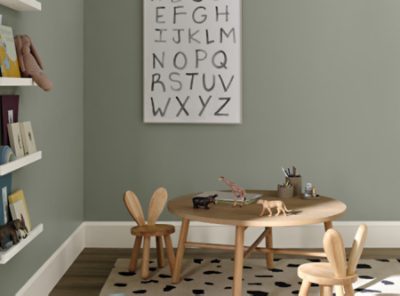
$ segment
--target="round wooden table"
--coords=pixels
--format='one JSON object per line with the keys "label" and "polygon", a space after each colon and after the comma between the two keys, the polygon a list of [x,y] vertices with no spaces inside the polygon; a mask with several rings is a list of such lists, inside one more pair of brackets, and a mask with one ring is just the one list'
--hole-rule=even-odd
{"label": "round wooden table", "polygon": [[[197,194],[188,194],[168,201],[168,208],[170,212],[182,218],[182,223],[172,279],[172,283],[178,283],[181,278],[181,268],[184,252],[186,247],[208,248],[226,250],[234,250],[234,276],[232,294],[234,296],[242,295],[242,286],[243,260],[253,251],[261,252],[266,254],[267,268],[273,268],[273,254],[283,254],[326,257],[323,252],[312,252],[304,250],[284,249],[279,249],[273,248],[272,241],[272,227],[284,227],[323,223],[326,230],[332,227],[332,222],[346,211],[346,206],[343,202],[327,197],[321,196],[317,198],[305,199],[298,197],[282,199],[288,209],[294,211],[287,216],[259,216],[262,206],[256,203],[240,207],[224,204],[210,205],[210,209],[194,209],[192,203],[192,197]],[[236,227],[235,241],[235,245],[210,244],[206,243],[188,242],[187,237],[189,226],[191,220],[217,224],[230,225]],[[251,246],[247,247],[244,246],[244,236],[245,230],[249,227],[261,227],[265,228],[264,232],[259,236]],[[248,193],[258,193],[262,194],[261,199],[274,200],[279,200],[275,191],[247,190]],[[266,247],[262,248],[258,246],[265,237]]]}

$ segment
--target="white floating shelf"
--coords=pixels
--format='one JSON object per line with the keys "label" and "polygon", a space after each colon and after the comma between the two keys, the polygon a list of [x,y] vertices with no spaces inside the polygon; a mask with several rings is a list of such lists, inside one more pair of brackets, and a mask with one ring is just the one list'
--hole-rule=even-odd
{"label": "white floating shelf", "polygon": [[[0,77],[0,86],[32,86],[36,85],[31,78],[23,78],[5,77]],[[3,0],[0,0],[1,1]]]}
{"label": "white floating shelf", "polygon": [[41,159],[42,157],[42,151],[38,151],[38,152],[33,153],[10,162],[2,165],[0,165],[0,176],[3,176],[35,162]]}
{"label": "white floating shelf", "polygon": [[4,264],[6,263],[16,255],[24,248],[36,238],[39,234],[43,232],[43,224],[40,224],[34,228],[28,235],[25,239],[21,239],[19,243],[13,246],[9,249],[5,251],[0,251],[0,264]]}
{"label": "white floating shelf", "polygon": [[0,0],[0,5],[2,5],[18,11],[41,11],[42,7],[42,3],[35,0]]}

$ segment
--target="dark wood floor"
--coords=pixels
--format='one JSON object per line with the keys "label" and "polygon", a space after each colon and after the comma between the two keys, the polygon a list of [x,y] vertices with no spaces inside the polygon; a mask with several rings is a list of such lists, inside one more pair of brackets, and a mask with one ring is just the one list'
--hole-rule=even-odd
{"label": "dark wood floor", "polygon": [[[98,296],[106,279],[112,268],[117,258],[130,258],[130,249],[85,249],[78,257],[50,294],[50,296]],[[363,258],[400,258],[400,249],[366,249],[363,254]],[[224,252],[187,250],[185,256],[195,257],[200,255],[205,256],[224,258],[230,258],[232,254]],[[255,257],[262,255],[254,254]]]}

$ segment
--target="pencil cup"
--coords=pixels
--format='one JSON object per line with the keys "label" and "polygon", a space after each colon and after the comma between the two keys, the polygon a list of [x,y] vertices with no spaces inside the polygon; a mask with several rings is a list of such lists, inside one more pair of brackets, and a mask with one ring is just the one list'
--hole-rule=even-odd
{"label": "pencil cup", "polygon": [[294,187],[292,186],[287,186],[279,184],[277,187],[277,193],[279,198],[289,198],[293,197],[293,191]]}
{"label": "pencil cup", "polygon": [[293,189],[293,195],[296,196],[301,196],[302,194],[302,181],[301,176],[295,176],[293,177],[287,177],[286,180],[292,185]]}

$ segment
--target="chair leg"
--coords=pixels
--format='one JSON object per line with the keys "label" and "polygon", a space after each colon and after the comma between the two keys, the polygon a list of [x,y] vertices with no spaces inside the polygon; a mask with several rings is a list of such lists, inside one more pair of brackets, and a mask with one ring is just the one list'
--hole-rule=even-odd
{"label": "chair leg", "polygon": [[144,236],[143,253],[142,258],[141,271],[141,275],[143,279],[147,279],[149,276],[149,267],[150,249],[150,236]]}
{"label": "chair leg", "polygon": [[333,287],[335,288],[334,289],[336,296],[342,296],[346,295],[344,293],[344,287],[342,286],[337,285]]}
{"label": "chair leg", "polygon": [[141,236],[137,236],[135,239],[134,245],[132,249],[131,256],[130,264],[129,265],[129,270],[130,272],[134,272],[136,269],[137,264],[137,260],[139,255],[142,239],[142,237]]}
{"label": "chair leg", "polygon": [[165,235],[164,238],[165,244],[166,246],[167,256],[169,264],[171,275],[173,274],[173,271],[175,263],[175,256],[171,239],[170,235]]}
{"label": "chair leg", "polygon": [[307,281],[308,280],[303,280],[301,285],[300,290],[298,295],[301,296],[307,296],[310,288],[311,286],[311,282]]}
{"label": "chair leg", "polygon": [[164,253],[163,246],[162,237],[157,236],[156,239],[157,253],[157,257],[158,267],[160,268],[164,267]]}
{"label": "chair leg", "polygon": [[353,284],[348,284],[344,286],[345,295],[347,296],[350,295],[348,296],[352,296],[354,295],[354,291],[352,285]]}
{"label": "chair leg", "polygon": [[332,286],[324,286],[320,285],[320,295],[323,296],[332,296]]}

